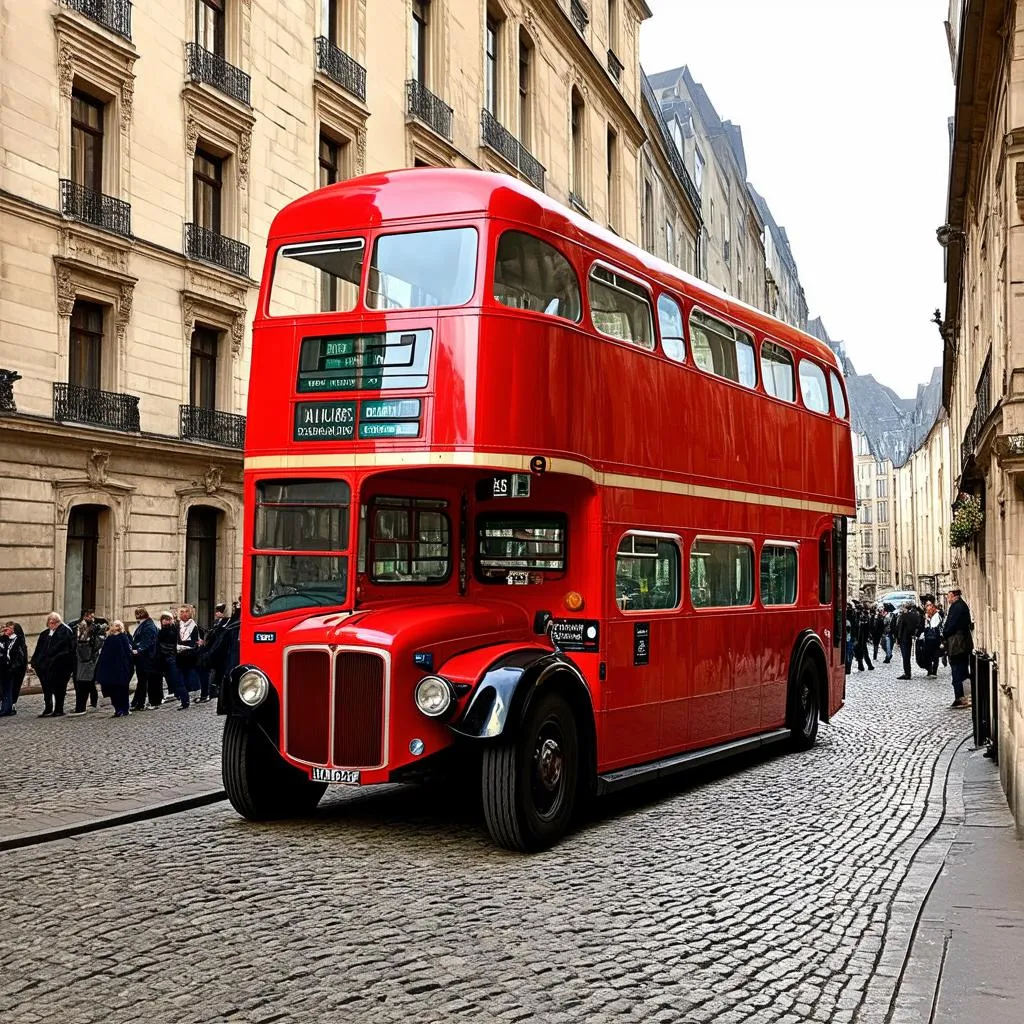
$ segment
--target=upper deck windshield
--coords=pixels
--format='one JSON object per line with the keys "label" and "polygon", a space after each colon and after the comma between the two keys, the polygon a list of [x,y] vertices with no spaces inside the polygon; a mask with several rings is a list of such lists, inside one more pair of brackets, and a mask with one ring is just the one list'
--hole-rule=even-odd
{"label": "upper deck windshield", "polygon": [[374,240],[371,260],[364,279],[366,240],[360,236],[282,246],[276,256],[268,303],[268,314],[272,317],[298,316],[333,312],[352,312],[359,306],[360,287],[365,289],[363,305],[369,310],[386,310],[461,306],[471,299],[475,289],[479,232],[473,227],[463,227],[380,235]]}

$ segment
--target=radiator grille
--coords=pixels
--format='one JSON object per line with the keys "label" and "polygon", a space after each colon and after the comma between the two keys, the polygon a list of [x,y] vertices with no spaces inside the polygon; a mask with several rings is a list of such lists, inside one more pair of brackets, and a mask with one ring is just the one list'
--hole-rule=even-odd
{"label": "radiator grille", "polygon": [[298,760],[319,765],[328,765],[330,710],[330,657],[328,651],[296,651],[288,654],[287,668],[285,749],[290,756]]}
{"label": "radiator grille", "polygon": [[334,765],[357,768],[369,768],[383,764],[384,734],[384,661],[379,655],[340,651],[335,662],[334,685]]}

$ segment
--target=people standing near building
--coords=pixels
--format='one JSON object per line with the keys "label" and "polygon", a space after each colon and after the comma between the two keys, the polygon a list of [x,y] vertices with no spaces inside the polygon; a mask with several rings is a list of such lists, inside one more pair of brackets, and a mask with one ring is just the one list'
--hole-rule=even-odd
{"label": "people standing near building", "polygon": [[940,653],[942,620],[933,599],[926,601],[923,632],[925,647],[925,657],[927,669],[927,677],[936,678]]}
{"label": "people standing near building", "polygon": [[907,601],[902,606],[896,622],[896,638],[899,645],[903,661],[903,674],[896,678],[902,680],[909,680],[911,676],[911,655],[915,638],[920,631],[920,614],[913,602]]}
{"label": "people standing near building", "polygon": [[177,662],[186,690],[190,694],[200,690],[202,685],[199,670],[199,658],[204,646],[203,631],[194,618],[194,611],[190,605],[182,605],[178,612]]}
{"label": "people standing near building", "polygon": [[75,669],[75,635],[55,610],[47,618],[46,628],[38,635],[31,660],[31,664],[42,686],[44,697],[44,709],[39,717],[59,717],[64,715],[64,704],[68,683]]}
{"label": "people standing near building", "polygon": [[114,708],[114,718],[126,717],[130,714],[129,703],[129,694],[130,682],[135,670],[131,640],[120,620],[115,620],[111,625],[108,633],[102,645],[96,665],[95,676],[100,685],[103,695],[111,700]]}
{"label": "people standing near building", "polygon": [[205,638],[205,646],[200,661],[201,688],[199,702],[204,703],[219,692],[220,679],[223,671],[224,644],[225,632],[229,621],[225,603],[217,603],[214,613],[214,621]]}
{"label": "people standing near building", "polygon": [[972,621],[969,607],[963,599],[961,589],[955,588],[947,592],[948,606],[945,622],[942,627],[942,634],[945,639],[947,654],[951,670],[954,699],[951,707],[955,709],[971,708],[971,696],[965,693],[964,683],[969,677],[969,666],[973,645]]}
{"label": "people standing near building", "polygon": [[189,695],[177,662],[178,625],[170,611],[160,615],[160,626],[158,634],[159,665],[169,693],[177,697],[180,703],[180,708],[185,709],[189,708]]}
{"label": "people standing near building", "polygon": [[101,648],[109,625],[107,620],[96,617],[93,610],[87,608],[73,628],[76,638],[76,665],[74,674],[76,701],[74,715],[84,715],[89,704],[94,711],[99,703],[95,680],[95,670]]}
{"label": "people standing near building", "polygon": [[885,621],[884,614],[881,606],[876,606],[871,613],[871,634],[873,645],[873,661],[878,662],[878,651],[884,633]]}
{"label": "people standing near building", "polygon": [[889,604],[882,605],[883,629],[882,642],[885,653],[884,663],[887,664],[891,661],[894,643],[894,630],[896,618],[895,610]]}
{"label": "people standing near building", "polygon": [[131,639],[131,646],[137,680],[136,690],[131,703],[132,709],[137,710],[160,707],[163,697],[163,687],[159,661],[160,655],[158,644],[159,630],[145,607],[137,607],[135,611],[136,627]]}
{"label": "people standing near building", "polygon": [[27,643],[24,631],[20,623],[9,621],[4,628],[12,628],[20,654],[16,658],[16,666],[12,683],[12,706],[11,711],[12,715],[17,713],[17,704],[28,667],[28,658]]}
{"label": "people standing near building", "polygon": [[869,670],[873,670],[874,666],[871,659],[869,650],[872,634],[872,618],[866,605],[862,605],[857,617],[854,652],[858,665],[858,671],[863,671],[865,661]]}
{"label": "people standing near building", "polygon": [[855,603],[852,599],[848,601],[845,619],[845,637],[846,641],[845,654],[845,674],[850,675],[854,653],[857,626],[857,613]]}
{"label": "people standing near building", "polygon": [[7,622],[0,633],[0,717],[14,716],[14,683],[19,674],[23,677],[25,670],[23,648],[15,631],[13,622]]}

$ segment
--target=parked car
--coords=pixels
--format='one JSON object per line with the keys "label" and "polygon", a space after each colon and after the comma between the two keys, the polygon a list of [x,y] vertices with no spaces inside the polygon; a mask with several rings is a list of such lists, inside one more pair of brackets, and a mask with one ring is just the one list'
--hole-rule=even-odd
{"label": "parked car", "polygon": [[875,602],[881,604],[890,603],[897,611],[903,603],[909,601],[916,605],[920,604],[918,592],[910,590],[899,590],[890,592],[877,598]]}

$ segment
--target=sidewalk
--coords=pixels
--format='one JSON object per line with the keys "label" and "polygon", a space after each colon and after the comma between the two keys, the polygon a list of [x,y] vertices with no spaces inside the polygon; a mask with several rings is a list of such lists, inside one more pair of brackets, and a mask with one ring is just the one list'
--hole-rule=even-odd
{"label": "sidewalk", "polygon": [[962,822],[947,852],[944,863],[924,907],[891,1018],[893,1023],[954,1024],[975,1020],[991,1024],[1019,1024],[1024,1015],[1024,842],[1018,840],[999,780],[998,769],[977,750],[971,750],[964,763]]}

